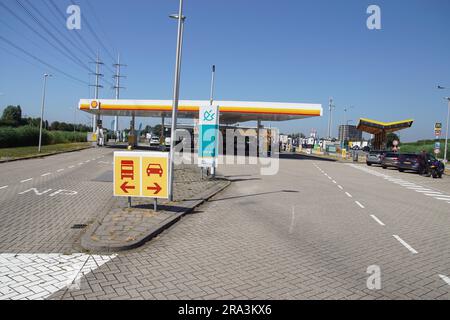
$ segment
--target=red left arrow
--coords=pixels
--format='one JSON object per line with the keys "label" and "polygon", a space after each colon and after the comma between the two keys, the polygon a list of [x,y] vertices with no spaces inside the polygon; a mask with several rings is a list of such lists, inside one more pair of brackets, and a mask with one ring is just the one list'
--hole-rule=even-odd
{"label": "red left arrow", "polygon": [[154,194],[157,195],[162,189],[158,183],[154,183],[154,187],[147,187],[147,190],[154,191],[155,191]]}
{"label": "red left arrow", "polygon": [[128,190],[134,190],[135,188],[135,186],[130,186],[128,185],[128,181],[126,181],[121,185],[120,189],[121,188],[124,193],[128,193]]}

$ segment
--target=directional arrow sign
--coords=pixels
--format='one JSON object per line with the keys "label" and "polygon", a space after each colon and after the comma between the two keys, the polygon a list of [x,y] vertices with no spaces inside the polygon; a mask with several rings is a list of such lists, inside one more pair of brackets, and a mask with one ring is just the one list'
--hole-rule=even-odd
{"label": "directional arrow sign", "polygon": [[130,152],[116,152],[114,155],[114,196],[140,196],[140,186],[141,178],[140,171],[141,166],[140,161],[140,157],[136,153]]}
{"label": "directional arrow sign", "polygon": [[154,191],[154,194],[157,195],[162,189],[159,184],[155,182],[154,185],[154,187],[147,187],[147,190]]}
{"label": "directional arrow sign", "polygon": [[142,175],[142,197],[158,198],[167,199],[169,194],[168,185],[168,154],[161,152],[148,152],[142,154],[142,169],[141,167]]}
{"label": "directional arrow sign", "polygon": [[121,188],[123,192],[128,194],[129,193],[128,190],[134,190],[136,189],[135,186],[128,185],[128,182],[126,181],[121,185],[120,189]]}
{"label": "directional arrow sign", "polygon": [[142,197],[168,199],[169,194],[168,171],[169,173],[168,153],[158,152],[121,152],[114,152],[114,196],[135,197]]}

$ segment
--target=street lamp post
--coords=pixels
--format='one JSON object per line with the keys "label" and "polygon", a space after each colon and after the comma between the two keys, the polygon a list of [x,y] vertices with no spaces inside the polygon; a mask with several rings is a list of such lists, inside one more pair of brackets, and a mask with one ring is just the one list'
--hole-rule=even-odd
{"label": "street lamp post", "polygon": [[[448,107],[447,118],[446,131],[446,135],[444,153],[444,163],[447,163],[448,158],[447,160],[448,142],[449,125],[450,111],[450,97],[448,97],[444,98],[448,101]],[[438,84],[437,88],[443,90],[444,90],[447,88],[439,85]]]}
{"label": "street lamp post", "polygon": [[448,110],[447,117],[446,134],[445,144],[444,159],[444,163],[447,163],[448,158],[447,160],[448,142],[449,125],[450,111],[450,97],[446,97],[446,98],[448,101]]}
{"label": "street lamp post", "polygon": [[[171,134],[171,138],[169,172],[169,182],[170,188],[169,190],[170,200],[173,201],[174,167],[174,151],[175,143],[176,127],[179,98],[180,73],[181,69],[181,55],[183,36],[183,26],[184,22],[183,11],[183,0],[180,0],[179,4],[178,21],[177,45],[176,54],[176,59],[174,80],[173,97],[172,113]],[[170,17],[174,17],[173,15]]]}
{"label": "street lamp post", "polygon": [[39,153],[41,152],[42,140],[42,134],[43,120],[45,103],[46,91],[47,78],[52,76],[48,74],[44,74],[43,93],[42,98],[41,113],[40,122],[39,141],[38,151]]}

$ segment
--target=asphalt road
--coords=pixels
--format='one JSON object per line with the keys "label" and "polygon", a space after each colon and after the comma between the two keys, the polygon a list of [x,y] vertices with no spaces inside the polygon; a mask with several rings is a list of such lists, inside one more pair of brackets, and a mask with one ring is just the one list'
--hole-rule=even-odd
{"label": "asphalt road", "polygon": [[[450,299],[450,180],[448,176],[438,180],[379,168],[302,158],[296,159],[280,159],[280,172],[273,176],[261,176],[258,166],[229,165],[220,167],[219,173],[234,181],[231,186],[159,236],[139,249],[115,255],[91,257],[92,261],[102,261],[79,275],[76,287],[67,288],[63,279],[41,292],[29,292],[31,278],[26,274],[15,280],[13,270],[24,261],[11,261],[11,256],[2,257],[10,264],[0,268],[0,280],[8,278],[8,285],[0,285],[0,299],[3,291],[5,298],[96,299]],[[36,255],[41,245],[44,254],[61,254],[64,249],[74,251],[77,231],[71,231],[70,224],[83,222],[107,207],[111,191],[110,183],[94,181],[111,167],[112,151],[108,149],[94,149],[71,155],[49,158],[50,164],[43,160],[2,165],[1,184],[9,187],[0,190],[1,251],[9,254],[29,252],[36,269],[48,268],[48,256]],[[77,191],[77,195],[38,196],[34,191],[19,195],[33,186],[40,191],[44,189]],[[368,288],[367,283],[374,267],[380,271],[381,289]],[[41,244],[28,242],[26,233],[36,235],[45,233]],[[38,286],[45,286],[49,280],[41,280]],[[63,258],[59,255],[53,258],[59,261]],[[31,177],[31,181],[20,183]]]}

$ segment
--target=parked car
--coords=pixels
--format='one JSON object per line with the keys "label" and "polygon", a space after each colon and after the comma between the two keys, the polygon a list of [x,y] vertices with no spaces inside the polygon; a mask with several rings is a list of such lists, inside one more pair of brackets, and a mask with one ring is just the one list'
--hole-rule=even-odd
{"label": "parked car", "polygon": [[412,171],[420,173],[422,173],[424,168],[423,167],[420,162],[420,156],[417,154],[400,154],[398,164],[398,170],[401,172],[407,171]]}
{"label": "parked car", "polygon": [[382,158],[381,165],[383,169],[387,169],[389,167],[398,168],[399,158],[399,154],[395,152],[387,152]]}
{"label": "parked car", "polygon": [[372,151],[368,154],[366,162],[368,166],[370,166],[374,164],[381,165],[382,159],[382,158],[386,152],[387,151]]}
{"label": "parked car", "polygon": [[401,156],[399,160],[399,164],[398,168],[400,172],[408,171],[412,171],[428,176],[433,176],[433,178],[441,178],[445,170],[444,164],[440,161],[436,159],[434,155],[427,153],[422,153],[420,154],[405,154]]}
{"label": "parked car", "polygon": [[366,146],[362,148],[362,151],[366,152],[370,152],[370,147],[368,146]]}
{"label": "parked car", "polygon": [[158,147],[160,144],[160,138],[157,136],[152,136],[150,140],[150,147]]}

